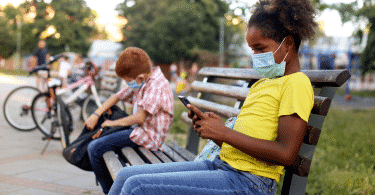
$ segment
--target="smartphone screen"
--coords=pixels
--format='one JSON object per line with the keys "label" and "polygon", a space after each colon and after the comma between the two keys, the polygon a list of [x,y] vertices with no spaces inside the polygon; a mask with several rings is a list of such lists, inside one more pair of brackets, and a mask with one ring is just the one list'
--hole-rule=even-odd
{"label": "smartphone screen", "polygon": [[188,99],[184,96],[180,96],[182,95],[178,96],[178,97],[185,106],[188,106],[186,105],[191,104]]}
{"label": "smartphone screen", "polygon": [[[180,96],[182,95],[178,96],[178,97],[185,106],[187,107],[188,104],[191,104],[189,100],[184,96]],[[192,113],[196,114],[193,112],[192,112]]]}

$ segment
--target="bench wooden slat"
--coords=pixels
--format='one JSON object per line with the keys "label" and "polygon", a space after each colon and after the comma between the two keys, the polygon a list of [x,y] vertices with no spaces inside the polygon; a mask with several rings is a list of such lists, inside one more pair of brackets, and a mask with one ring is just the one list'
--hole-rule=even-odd
{"label": "bench wooden slat", "polygon": [[173,159],[174,162],[183,162],[187,161],[183,158],[177,153],[171,149],[168,145],[164,144],[163,143],[162,148],[163,150],[165,154],[166,154],[172,159]]}
{"label": "bench wooden slat", "polygon": [[206,83],[198,81],[194,81],[191,85],[191,89],[195,91],[203,92],[211,94],[215,94],[224,96],[237,99],[240,100],[245,100],[249,92],[249,88],[245,88],[236,86],[223,85],[223,84],[210,83],[206,82]]}
{"label": "bench wooden slat", "polygon": [[106,77],[101,80],[109,83],[117,83],[118,82],[118,78],[112,77]]}
{"label": "bench wooden slat", "polygon": [[313,126],[309,125],[308,125],[305,137],[304,138],[303,143],[305,143],[311,145],[317,145],[321,132],[321,130]]}
{"label": "bench wooden slat", "polygon": [[125,147],[121,149],[121,150],[123,154],[132,166],[137,165],[141,165],[146,164],[138,155],[134,150],[133,148],[129,147]]}
{"label": "bench wooden slat", "polygon": [[284,168],[290,170],[295,174],[301,177],[307,177],[309,173],[311,165],[311,160],[305,157],[298,155],[296,159],[292,165],[288,167]]}
{"label": "bench wooden slat", "polygon": [[183,112],[181,115],[181,119],[186,123],[191,125],[192,124],[192,120],[189,118],[188,117],[188,112]]}
{"label": "bench wooden slat", "polygon": [[105,162],[111,176],[114,181],[117,175],[117,174],[123,167],[117,156],[114,151],[109,151],[105,153],[104,152],[103,157]]}
{"label": "bench wooden slat", "polygon": [[[211,94],[221,95],[227,97],[234,98],[238,100],[243,101],[247,98],[250,88],[246,88],[234,86],[230,86],[221,84],[211,83],[205,83],[197,81],[194,81],[191,86],[192,90]],[[327,113],[331,104],[331,100],[329,98],[325,97],[318,96],[314,96],[314,105],[312,111],[313,114],[324,115],[325,117]]]}
{"label": "bench wooden slat", "polygon": [[166,163],[173,162],[170,158],[166,156],[163,152],[159,151],[153,151],[154,154],[162,161],[164,162],[162,163]]}
{"label": "bench wooden slat", "polygon": [[189,96],[188,99],[193,105],[204,111],[206,110],[213,111],[214,113],[226,118],[234,117],[240,114],[240,109],[236,109],[236,108],[220,104],[192,97]]}
{"label": "bench wooden slat", "polygon": [[184,158],[188,161],[194,161],[194,159],[197,156],[183,148],[175,142],[169,142],[171,143],[167,143],[167,145]]}
{"label": "bench wooden slat", "polygon": [[310,112],[314,114],[326,116],[330,107],[331,103],[331,99],[327,98],[328,97],[314,96],[314,105],[312,111]]}
{"label": "bench wooden slat", "polygon": [[[303,73],[308,76],[312,84],[317,87],[322,87],[326,86],[339,87],[343,85],[351,76],[348,70],[344,69],[339,70],[302,70]],[[212,76],[220,78],[237,79],[244,80],[261,79],[254,69],[249,69],[227,68],[205,67],[199,70],[199,75],[204,76]]]}
{"label": "bench wooden slat", "polygon": [[118,77],[115,71],[109,71],[111,70],[104,72],[103,76],[104,75],[106,77]]}
{"label": "bench wooden slat", "polygon": [[147,149],[146,149],[143,147],[139,147],[139,151],[153,164],[157,164],[162,163],[158,158]]}

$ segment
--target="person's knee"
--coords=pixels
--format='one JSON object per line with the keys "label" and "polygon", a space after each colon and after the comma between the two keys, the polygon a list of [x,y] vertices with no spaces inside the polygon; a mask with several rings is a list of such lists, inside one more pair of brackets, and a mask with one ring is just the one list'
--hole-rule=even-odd
{"label": "person's knee", "polygon": [[98,141],[96,140],[94,140],[90,142],[87,148],[88,153],[89,155],[90,156],[96,153],[97,149]]}
{"label": "person's knee", "polygon": [[139,181],[145,176],[141,175],[134,175],[136,176],[132,176],[127,179],[124,184],[122,190],[122,194],[131,194],[132,190],[136,189],[137,187],[141,187],[142,183]]}

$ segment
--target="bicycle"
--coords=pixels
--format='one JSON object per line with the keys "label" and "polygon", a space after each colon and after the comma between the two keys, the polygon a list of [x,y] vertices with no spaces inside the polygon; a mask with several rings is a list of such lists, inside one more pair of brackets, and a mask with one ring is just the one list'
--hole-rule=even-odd
{"label": "bicycle", "polygon": [[42,92],[35,87],[27,86],[22,86],[15,89],[9,93],[4,102],[3,106],[3,110],[4,116],[9,125],[17,130],[22,131],[31,131],[37,128],[37,127],[31,115],[31,107],[32,101],[36,95]]}
{"label": "bicycle", "polygon": [[[61,81],[50,77],[49,68],[43,67],[33,70],[33,72],[41,70],[47,70],[48,90],[46,93],[41,93],[34,98],[31,108],[33,119],[39,130],[45,135],[45,139],[61,140],[64,149],[70,142],[69,136],[73,129],[73,120],[69,108],[73,106],[79,96],[85,92],[86,90],[90,88],[92,94],[87,98],[85,100],[82,106],[81,112],[84,116],[84,121],[95,111],[97,107],[100,107],[102,102],[109,98],[114,92],[106,90],[100,90],[98,93],[95,84],[94,78],[98,73],[98,68],[94,66],[95,70],[93,74],[88,74],[88,76],[84,77],[75,83],[69,85],[65,88],[59,90],[57,88],[61,87]],[[61,97],[67,94],[70,96],[63,100]],[[71,94],[67,93],[73,89],[77,89]],[[85,69],[88,73],[91,67],[87,67]],[[88,62],[87,65],[92,67],[92,63]],[[124,108],[124,105],[119,104],[120,107]],[[59,131],[59,135],[55,134]]]}
{"label": "bicycle", "polygon": [[[7,96],[3,104],[3,110],[4,116],[6,120],[9,124],[11,126],[17,130],[24,131],[29,131],[33,130],[37,128],[37,126],[32,118],[31,109],[32,102],[35,96],[41,93],[40,89],[30,86],[21,86],[11,91]],[[79,98],[79,96],[76,100],[78,104],[82,107],[83,101],[84,103],[85,98]],[[51,64],[57,60],[52,57],[49,64]],[[46,68],[47,64],[45,64],[41,70]],[[105,91],[98,93],[109,94]],[[30,72],[29,71],[30,75],[34,72]]]}

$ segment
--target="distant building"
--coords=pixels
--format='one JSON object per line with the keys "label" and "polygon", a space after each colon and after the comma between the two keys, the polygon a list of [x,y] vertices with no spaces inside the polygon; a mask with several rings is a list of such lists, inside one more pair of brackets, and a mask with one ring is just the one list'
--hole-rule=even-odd
{"label": "distant building", "polygon": [[122,50],[122,44],[107,40],[95,40],[92,44],[90,49],[88,53],[88,58],[94,62],[94,63],[103,68],[107,70],[108,70],[110,65],[114,62],[118,60],[117,59],[119,55]]}

